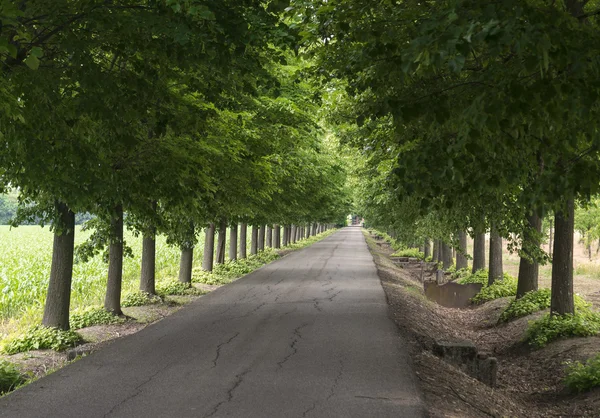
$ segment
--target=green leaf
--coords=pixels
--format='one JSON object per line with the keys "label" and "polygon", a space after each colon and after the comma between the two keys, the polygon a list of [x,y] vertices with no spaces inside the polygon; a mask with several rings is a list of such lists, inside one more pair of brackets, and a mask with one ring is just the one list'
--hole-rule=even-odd
{"label": "green leaf", "polygon": [[40,63],[39,59],[35,56],[33,55],[29,55],[24,61],[24,62],[29,68],[33,70],[37,70],[39,67]]}

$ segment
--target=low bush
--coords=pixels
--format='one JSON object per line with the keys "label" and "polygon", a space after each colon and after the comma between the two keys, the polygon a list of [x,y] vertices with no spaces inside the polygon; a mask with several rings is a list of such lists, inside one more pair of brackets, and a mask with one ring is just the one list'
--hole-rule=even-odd
{"label": "low bush", "polygon": [[40,325],[31,328],[24,334],[7,340],[2,348],[3,352],[10,355],[31,350],[46,349],[51,349],[58,351],[73,347],[83,340],[81,336],[72,330],[64,331],[54,328],[45,327]]}
{"label": "low bush", "polygon": [[584,364],[580,362],[576,362],[570,365],[567,370],[567,374],[564,381],[565,385],[570,389],[576,392],[584,392],[600,386],[600,352],[597,355],[591,358]]}
{"label": "low bush", "polygon": [[127,294],[122,301],[121,305],[124,307],[132,307],[148,305],[162,302],[162,300],[159,296],[153,295],[145,292],[139,291],[141,292],[136,292]]}
{"label": "low bush", "polygon": [[266,264],[276,260],[279,256],[276,250],[268,248],[255,255],[251,255],[246,258],[215,265],[212,272],[207,272],[200,269],[194,270],[193,281],[213,285],[217,285],[226,284],[255,270]]}
{"label": "low bush", "polygon": [[516,296],[518,279],[506,273],[504,273],[502,280],[497,280],[490,286],[484,286],[478,294],[471,299],[473,303],[480,304],[503,297]]}
{"label": "low bush", "polygon": [[[470,268],[464,268],[462,269],[456,270],[451,273],[451,279],[456,280],[460,281],[472,275]],[[465,283],[460,283],[463,284]]]}
{"label": "low bush", "polygon": [[156,283],[156,292],[159,296],[163,297],[171,295],[182,295],[199,296],[204,294],[207,292],[197,289],[189,283],[183,283],[176,280],[166,280]]}
{"label": "low bush", "polygon": [[0,396],[15,389],[23,383],[24,383],[26,379],[13,364],[3,360],[0,360]]}
{"label": "low bush", "polygon": [[[507,322],[514,319],[529,315],[530,314],[550,307],[551,295],[551,290],[546,288],[535,291],[528,292],[519,299],[513,300],[501,315],[499,321],[500,322]],[[578,295],[574,296],[576,310],[580,310],[588,309],[591,305]]]}
{"label": "low bush", "polygon": [[541,348],[550,342],[561,338],[578,337],[585,337],[595,335],[600,332],[600,314],[591,311],[588,307],[576,309],[575,315],[553,315],[547,314],[543,317],[535,321],[531,321],[524,340],[534,347]]}
{"label": "low bush", "polygon": [[94,307],[81,312],[77,312],[71,315],[70,320],[71,329],[79,329],[95,325],[104,325],[122,323],[126,320],[125,319],[111,313],[100,307]]}
{"label": "low bush", "polygon": [[468,274],[458,279],[456,283],[463,284],[478,283],[487,286],[488,280],[488,270],[484,269],[476,271],[476,273]]}
{"label": "low bush", "polygon": [[424,257],[424,253],[418,250],[420,249],[416,248],[410,248],[408,249],[403,249],[399,250],[392,254],[391,253],[391,257],[402,257],[417,258],[423,261]]}

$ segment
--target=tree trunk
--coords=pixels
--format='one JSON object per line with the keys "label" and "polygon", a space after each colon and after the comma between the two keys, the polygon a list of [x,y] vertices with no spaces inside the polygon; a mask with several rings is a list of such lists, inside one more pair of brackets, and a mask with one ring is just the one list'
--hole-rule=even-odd
{"label": "tree trunk", "polygon": [[104,304],[104,308],[108,311],[116,315],[122,315],[121,307],[120,303],[121,299],[123,264],[123,208],[120,204],[115,207],[115,215],[111,220],[111,234],[109,248],[109,261],[107,287]]}
{"label": "tree trunk", "polygon": [[187,247],[182,247],[181,250],[180,264],[179,273],[179,277],[178,279],[180,283],[190,284],[192,280],[193,257],[193,253],[194,249]]}
{"label": "tree trunk", "polygon": [[69,315],[73,262],[75,227],[75,214],[68,208],[66,204],[56,202],[56,208],[59,218],[59,224],[55,227],[54,235],[52,261],[49,281],[42,323],[44,326],[57,328],[63,330],[69,330]]}
{"label": "tree trunk", "polygon": [[549,228],[549,233],[548,254],[550,258],[552,258],[553,240],[554,240],[553,233],[553,227],[551,224]]}
{"label": "tree trunk", "polygon": [[554,249],[552,268],[551,311],[551,315],[555,315],[574,314],[573,277],[573,245],[574,223],[574,199],[569,199],[567,203],[567,208],[566,212],[559,212],[555,213]]}
{"label": "tree trunk", "polygon": [[312,226],[312,228],[311,235],[313,236],[317,234],[317,225],[315,222]]}
{"label": "tree trunk", "polygon": [[444,270],[448,270],[453,264],[452,254],[452,250],[450,246],[443,241],[441,243],[441,251],[443,264],[443,268]]}
{"label": "tree trunk", "polygon": [[238,241],[237,243],[238,233],[238,227],[237,223],[230,225],[229,249],[229,251],[228,255],[230,260],[236,260],[237,258],[237,249]]}
{"label": "tree trunk", "polygon": [[279,249],[280,248],[280,244],[281,230],[280,225],[275,224],[273,227],[274,231],[274,244],[275,248]]}
{"label": "tree trunk", "polygon": [[266,247],[272,248],[273,246],[273,229],[271,225],[268,225],[266,229],[266,237],[265,235],[266,241]]}
{"label": "tree trunk", "polygon": [[247,256],[247,224],[245,223],[241,223],[240,225],[239,242],[239,258],[244,260]]}
{"label": "tree trunk", "polygon": [[433,240],[433,250],[432,261],[436,263],[439,262],[439,241],[437,240]]}
{"label": "tree trunk", "polygon": [[296,225],[292,225],[291,228],[291,242],[292,244],[296,243],[296,232],[297,230]]}
{"label": "tree trunk", "polygon": [[425,259],[426,259],[431,256],[431,246],[430,241],[427,237],[424,241],[424,255]]}
{"label": "tree trunk", "polygon": [[473,250],[473,258],[472,273],[475,273],[480,270],[485,269],[486,265],[485,256],[485,233],[476,233],[474,237]]}
{"label": "tree trunk", "polygon": [[259,229],[258,242],[258,248],[260,251],[264,251],[265,247],[265,239],[266,229],[265,225],[261,225]]}
{"label": "tree trunk", "polygon": [[589,237],[591,233],[591,228],[588,228],[587,233],[588,234],[586,240],[587,246],[586,244],[588,255],[589,261],[593,260],[592,259],[592,258],[591,239]]}
{"label": "tree trunk", "polygon": [[152,295],[156,294],[155,285],[156,248],[155,233],[154,227],[153,230],[143,237],[142,248],[141,272],[140,285],[140,291],[145,292]]}
{"label": "tree trunk", "polygon": [[[530,261],[525,257],[521,256],[519,267],[517,291],[516,299],[521,298],[526,292],[538,290],[538,285],[539,265],[537,260],[533,259]],[[542,222],[540,217],[535,214],[527,217],[528,227],[523,234],[523,245],[521,251],[530,257],[532,256],[531,251],[527,248],[540,247],[539,234],[541,231]]]}
{"label": "tree trunk", "polygon": [[251,229],[251,252],[250,250],[251,255],[256,255],[258,251],[258,234],[259,230],[258,226],[253,225]]}
{"label": "tree trunk", "polygon": [[211,222],[205,231],[205,240],[204,245],[203,258],[202,269],[209,272],[213,271],[214,252],[215,224]]}
{"label": "tree trunk", "polygon": [[224,264],[225,260],[226,245],[227,225],[226,220],[220,220],[218,232],[217,237],[216,260],[216,264]]}
{"label": "tree trunk", "polygon": [[499,234],[497,230],[492,226],[490,233],[489,263],[488,286],[493,284],[497,280],[502,280],[503,278],[502,239]]}
{"label": "tree trunk", "polygon": [[468,268],[468,261],[466,256],[467,252],[467,234],[463,231],[458,232],[459,244],[459,248],[456,252],[456,270],[464,269]]}
{"label": "tree trunk", "polygon": [[[156,294],[155,285],[156,257],[156,228],[151,225],[143,235],[140,285],[140,291],[145,292],[152,295]],[[157,202],[151,202],[152,209],[155,213],[157,209]]]}
{"label": "tree trunk", "polygon": [[283,235],[282,240],[283,238],[282,246],[284,247],[288,245],[288,229],[287,225],[284,225],[283,230]]}

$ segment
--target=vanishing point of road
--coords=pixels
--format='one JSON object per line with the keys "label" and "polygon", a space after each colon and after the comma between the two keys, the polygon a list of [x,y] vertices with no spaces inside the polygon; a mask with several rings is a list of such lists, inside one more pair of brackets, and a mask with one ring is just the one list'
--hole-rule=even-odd
{"label": "vanishing point of road", "polygon": [[128,417],[420,417],[425,415],[409,360],[408,349],[388,315],[388,306],[372,260],[360,228],[347,227],[306,249],[294,252],[233,283],[218,289],[162,320],[133,335],[119,339],[102,349],[1,399],[0,417]]}

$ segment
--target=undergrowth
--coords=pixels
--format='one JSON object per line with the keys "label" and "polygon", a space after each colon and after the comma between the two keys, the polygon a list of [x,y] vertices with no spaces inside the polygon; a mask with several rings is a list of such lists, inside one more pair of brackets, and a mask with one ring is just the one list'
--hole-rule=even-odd
{"label": "undergrowth", "polygon": [[384,240],[396,251],[397,251],[401,250],[403,246],[400,242],[393,238],[388,234],[384,232],[374,229],[370,228],[369,230],[368,228],[369,233],[378,237],[379,237]]}
{"label": "undergrowth", "polygon": [[145,292],[140,291],[138,292],[130,293],[125,296],[121,303],[121,307],[132,307],[148,305],[162,302],[162,299],[158,296],[149,294]]}
{"label": "undergrowth", "polygon": [[[549,308],[551,300],[551,290],[546,288],[528,292],[519,299],[513,300],[503,312],[499,318],[499,322],[506,322],[518,318]],[[578,295],[574,295],[575,306],[576,310],[588,309],[590,305],[582,298]]]}
{"label": "undergrowth", "polygon": [[456,273],[460,277],[456,282],[460,284],[467,284],[474,283],[483,285],[481,291],[470,300],[474,303],[479,304],[503,297],[516,296],[517,286],[517,278],[506,273],[504,273],[502,280],[497,280],[490,286],[488,286],[488,270],[485,269],[479,270],[476,273],[470,274],[463,269]]}
{"label": "undergrowth", "polygon": [[12,363],[0,359],[0,396],[15,389],[19,386],[24,383],[26,379]]}
{"label": "undergrowth", "polygon": [[51,349],[58,351],[73,347],[83,340],[81,336],[72,330],[64,331],[54,328],[50,328],[39,325],[31,328],[23,334],[6,340],[2,348],[2,352],[10,355],[22,352],[41,349]]}
{"label": "undergrowth", "polygon": [[587,360],[586,364],[579,362],[575,362],[568,367],[566,376],[564,382],[567,387],[573,391],[578,392],[584,392],[600,386],[600,352],[597,355]]}
{"label": "undergrowth", "polygon": [[213,285],[220,285],[229,283],[236,279],[245,275],[279,258],[278,251],[268,248],[254,255],[251,255],[246,258],[215,265],[212,272],[208,272],[200,269],[195,269],[193,273],[193,281]]}
{"label": "undergrowth", "polygon": [[156,293],[161,297],[176,295],[183,296],[187,295],[192,296],[200,296],[206,293],[206,292],[196,288],[189,283],[183,283],[177,280],[172,279],[159,282],[156,285]]}
{"label": "undergrowth", "polygon": [[399,250],[392,254],[391,253],[391,257],[400,257],[419,258],[417,259],[422,260],[426,257],[424,257],[424,253],[418,250],[420,249],[417,248],[410,248],[406,249],[403,249]]}
{"label": "undergrowth", "polygon": [[73,330],[89,327],[95,325],[105,325],[123,323],[125,319],[111,313],[100,307],[92,307],[80,312],[73,313],[70,318],[70,325]]}
{"label": "undergrowth", "polygon": [[552,341],[563,338],[592,336],[600,333],[600,314],[591,310],[591,306],[580,298],[576,300],[575,314],[557,315],[553,315],[547,314],[541,318],[535,321],[530,321],[525,337],[525,341],[536,348],[540,348]]}

